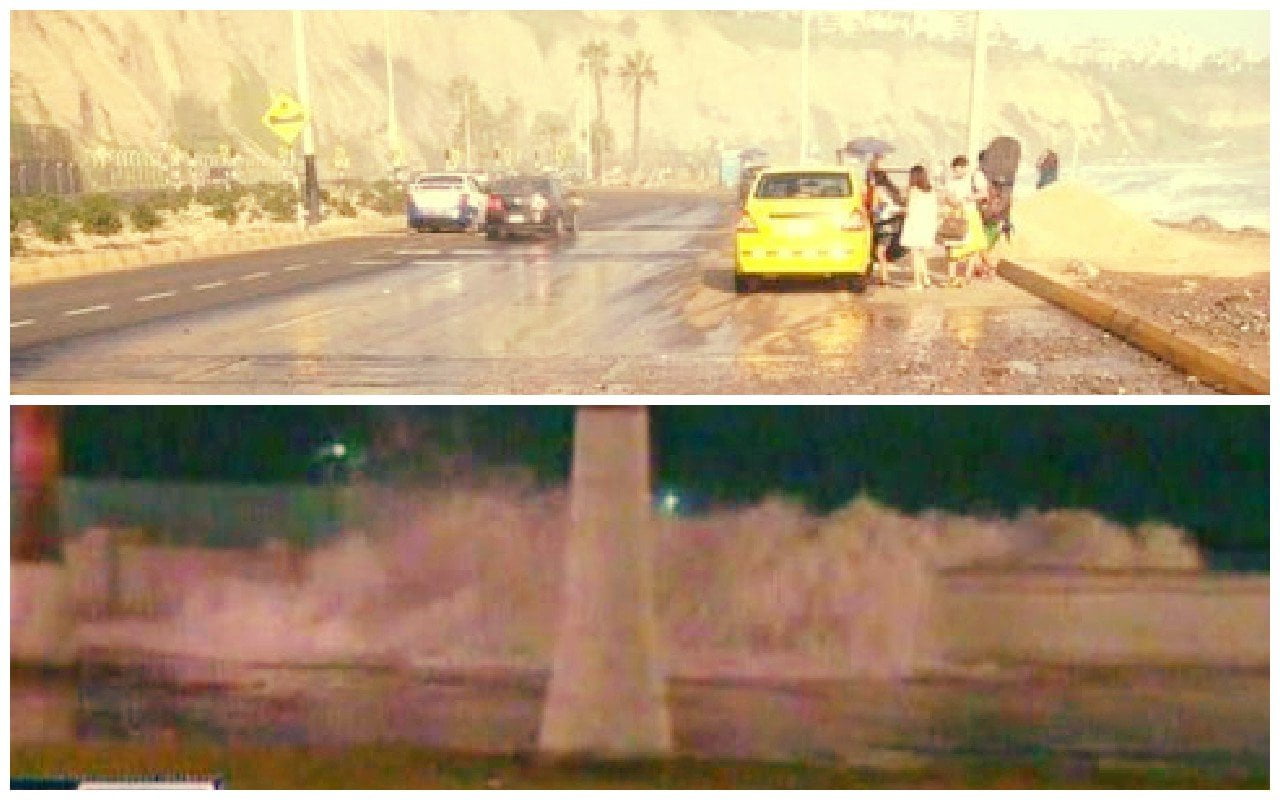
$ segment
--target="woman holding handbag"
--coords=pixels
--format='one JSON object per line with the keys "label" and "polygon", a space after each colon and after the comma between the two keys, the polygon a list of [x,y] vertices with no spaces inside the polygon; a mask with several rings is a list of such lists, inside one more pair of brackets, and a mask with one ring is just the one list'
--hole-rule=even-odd
{"label": "woman holding handbag", "polygon": [[987,181],[980,172],[970,170],[968,159],[961,154],[951,161],[951,175],[947,182],[944,202],[949,210],[939,235],[947,247],[949,285],[960,286],[965,283],[957,274],[957,266],[964,263],[966,277],[973,277],[972,259],[982,253],[988,246],[979,204],[987,195]]}

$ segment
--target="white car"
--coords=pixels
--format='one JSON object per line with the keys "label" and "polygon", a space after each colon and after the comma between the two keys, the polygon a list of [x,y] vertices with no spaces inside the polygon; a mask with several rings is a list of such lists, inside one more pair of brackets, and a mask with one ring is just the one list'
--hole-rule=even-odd
{"label": "white car", "polygon": [[483,229],[486,219],[486,193],[475,176],[468,173],[428,173],[414,178],[407,187],[406,210],[408,228],[418,231],[452,229],[476,232]]}

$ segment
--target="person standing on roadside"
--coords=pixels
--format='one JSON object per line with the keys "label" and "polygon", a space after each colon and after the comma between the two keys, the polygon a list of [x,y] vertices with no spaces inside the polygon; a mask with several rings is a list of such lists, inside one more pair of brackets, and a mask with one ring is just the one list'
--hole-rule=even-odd
{"label": "person standing on roadside", "polygon": [[1037,190],[1041,189],[1057,181],[1059,173],[1059,157],[1052,149],[1046,149],[1036,162],[1036,166],[1038,173],[1038,178],[1036,186]]}
{"label": "person standing on roadside", "polygon": [[911,167],[906,200],[906,212],[901,234],[901,246],[909,250],[913,272],[913,290],[921,290],[931,285],[927,265],[928,253],[936,244],[939,216],[939,205],[937,196],[929,180],[927,170],[922,164]]}
{"label": "person standing on roadside", "polygon": [[951,161],[951,171],[945,186],[944,202],[953,214],[963,218],[965,225],[965,236],[963,240],[948,244],[948,271],[950,286],[962,286],[964,281],[958,274],[959,265],[964,265],[966,278],[973,278],[972,260],[984,253],[988,246],[987,238],[979,206],[987,197],[989,189],[985,175],[977,170],[971,170],[966,156],[958,155]]}
{"label": "person standing on roadside", "polygon": [[900,235],[904,199],[883,168],[879,155],[872,162],[868,175],[871,191],[871,208],[873,223],[873,233],[875,252],[875,267],[878,274],[878,284],[886,285],[888,268],[891,262],[890,252]]}

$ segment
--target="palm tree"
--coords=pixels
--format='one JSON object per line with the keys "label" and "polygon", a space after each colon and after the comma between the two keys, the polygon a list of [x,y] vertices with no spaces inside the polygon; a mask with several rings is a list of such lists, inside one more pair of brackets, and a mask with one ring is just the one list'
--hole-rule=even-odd
{"label": "palm tree", "polygon": [[658,663],[654,592],[655,531],[650,516],[648,411],[645,407],[580,407],[576,415],[570,490],[571,520],[565,548],[563,603],[538,744],[545,753],[621,757],[651,756],[669,753],[672,746],[672,727],[666,699],[666,683]]}
{"label": "palm tree", "polygon": [[470,77],[463,75],[458,75],[451,80],[447,87],[448,96],[451,100],[459,105],[460,117],[463,134],[467,167],[472,165],[472,107],[477,99],[478,91],[476,82]]}
{"label": "palm tree", "polygon": [[591,40],[579,50],[579,71],[588,75],[594,83],[596,102],[596,114],[591,143],[591,149],[593,160],[593,172],[598,179],[603,171],[601,142],[599,142],[597,132],[604,127],[605,121],[603,106],[603,82],[609,71],[608,64],[611,55],[608,42],[603,40]]}
{"label": "palm tree", "polygon": [[654,67],[652,55],[638,48],[634,53],[626,55],[619,74],[624,86],[631,91],[633,99],[633,123],[632,168],[634,172],[639,167],[640,110],[642,94],[646,83],[657,84],[658,73]]}

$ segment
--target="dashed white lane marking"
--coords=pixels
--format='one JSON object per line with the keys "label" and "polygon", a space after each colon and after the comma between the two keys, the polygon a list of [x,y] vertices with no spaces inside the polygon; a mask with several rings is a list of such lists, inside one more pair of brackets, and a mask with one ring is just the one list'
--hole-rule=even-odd
{"label": "dashed white lane marking", "polygon": [[439,255],[442,251],[439,249],[417,249],[415,250],[401,250],[395,251],[395,255],[402,256],[433,255]]}
{"label": "dashed white lane marking", "polygon": [[155,300],[168,298],[176,295],[176,291],[171,290],[168,291],[156,293],[135,298],[136,302],[150,302]]}
{"label": "dashed white lane marking", "polygon": [[104,310],[108,310],[111,306],[107,303],[98,305],[65,311],[64,314],[70,316],[74,316],[86,314]]}
{"label": "dashed white lane marking", "polygon": [[492,253],[494,250],[487,248],[461,248],[451,250],[450,253],[454,255],[484,255]]}
{"label": "dashed white lane marking", "polygon": [[452,261],[418,260],[410,261],[410,265],[417,266],[455,267],[459,267],[460,262]]}
{"label": "dashed white lane marking", "polygon": [[707,252],[707,248],[693,247],[689,248],[677,248],[648,250],[596,249],[578,249],[566,250],[565,254],[580,256],[616,256],[639,257],[652,257],[665,254],[680,253],[694,254]]}
{"label": "dashed white lane marking", "polygon": [[245,281],[249,281],[256,280],[267,277],[271,274],[269,271],[261,271],[241,276],[240,280]]}
{"label": "dashed white lane marking", "polygon": [[361,260],[350,262],[354,265],[363,266],[379,266],[390,265],[396,262],[388,260]]}
{"label": "dashed white lane marking", "polygon": [[343,308],[330,308],[274,324],[261,329],[264,332],[278,330],[340,312]]}
{"label": "dashed white lane marking", "polygon": [[18,321],[14,322],[11,322],[11,328],[17,328],[27,326],[35,323],[35,319],[26,319]]}
{"label": "dashed white lane marking", "polygon": [[203,291],[222,287],[226,285],[226,281],[217,281],[213,282],[194,285],[193,289],[197,291]]}
{"label": "dashed white lane marking", "polygon": [[288,265],[284,267],[284,271],[288,272],[297,271],[309,268],[312,265],[303,263],[295,264]]}

